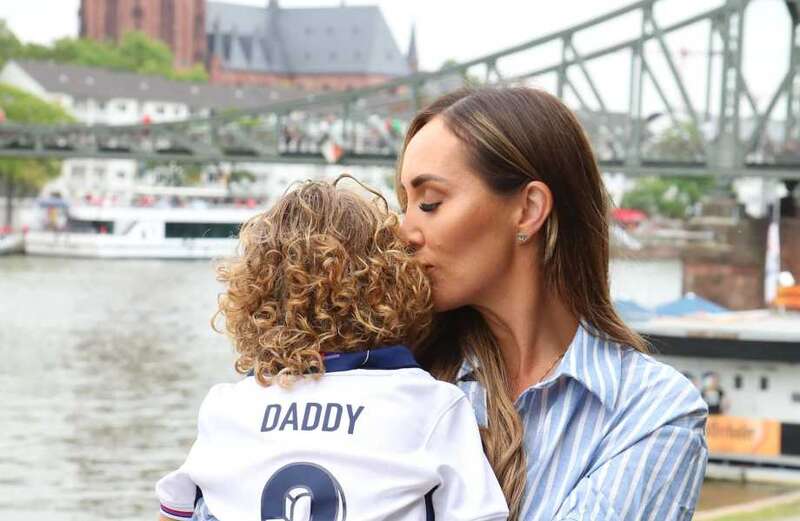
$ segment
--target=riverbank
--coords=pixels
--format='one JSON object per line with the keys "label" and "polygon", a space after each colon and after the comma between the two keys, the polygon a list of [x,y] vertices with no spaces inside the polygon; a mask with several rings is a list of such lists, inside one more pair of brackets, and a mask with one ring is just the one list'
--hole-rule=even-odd
{"label": "riverbank", "polygon": [[693,518],[696,521],[800,521],[800,491],[793,492],[740,504],[717,508],[698,512]]}

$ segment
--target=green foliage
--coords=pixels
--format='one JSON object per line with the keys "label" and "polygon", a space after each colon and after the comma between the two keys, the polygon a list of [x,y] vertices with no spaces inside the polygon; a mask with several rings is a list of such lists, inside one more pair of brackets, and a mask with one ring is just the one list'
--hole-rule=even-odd
{"label": "green foliage", "polygon": [[[9,122],[20,123],[51,124],[69,122],[74,121],[63,109],[54,104],[48,103],[28,93],[4,84],[0,84],[0,106]],[[60,162],[51,160],[11,159],[0,159],[0,176],[5,178],[6,183],[14,184],[16,188],[27,191],[36,190],[49,180],[58,175],[60,168]]]}
{"label": "green foliage", "polygon": [[633,189],[627,192],[622,199],[621,207],[639,209],[651,215],[659,215],[672,218],[682,218],[687,216],[689,209],[713,188],[715,179],[694,177],[689,178],[679,177],[648,177],[638,179]]}
{"label": "green foliage", "polygon": [[5,61],[19,53],[22,46],[22,44],[8,27],[4,20],[0,20],[0,66],[5,63]]}
{"label": "green foliage", "polygon": [[169,78],[180,81],[196,82],[207,83],[209,80],[208,73],[202,64],[195,64],[192,68],[184,70],[174,71]]}
{"label": "green foliage", "polygon": [[[462,78],[465,86],[474,87],[479,87],[484,83],[474,74],[469,74],[465,69],[461,73]],[[441,66],[439,70],[444,70],[451,67],[455,66],[459,64],[455,59],[450,58],[444,61]]]}
{"label": "green foliage", "polygon": [[207,82],[209,77],[202,65],[197,64],[189,70],[177,71],[173,68],[173,54],[167,45],[160,41],[151,38],[143,32],[129,32],[117,43],[86,39],[62,38],[56,41],[49,47],[31,43],[22,44],[4,22],[0,19],[0,67],[6,60],[14,58],[21,59],[48,60],[59,63],[80,65],[161,76],[166,78],[184,81]]}
{"label": "green foliage", "polygon": [[689,162],[702,161],[704,156],[704,144],[702,136],[697,126],[690,122],[681,122],[667,129],[659,134],[656,138],[648,151],[648,155],[656,159],[660,159],[674,161],[684,161]]}

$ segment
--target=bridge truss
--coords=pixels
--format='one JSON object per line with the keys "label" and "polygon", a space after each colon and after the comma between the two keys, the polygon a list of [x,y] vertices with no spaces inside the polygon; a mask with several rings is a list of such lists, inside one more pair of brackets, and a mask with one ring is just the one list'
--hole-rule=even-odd
{"label": "bridge truss", "polygon": [[[178,122],[119,126],[23,126],[10,123],[0,124],[0,156],[47,158],[124,158],[153,161],[322,163],[334,160],[347,164],[394,164],[406,124],[417,110],[437,96],[465,85],[540,85],[563,99],[574,109],[586,127],[603,169],[634,175],[669,175],[760,176],[800,180],[800,0],[786,0],[785,18],[774,23],[785,24],[789,38],[785,43],[788,56],[785,72],[772,96],[760,103],[752,94],[742,63],[749,0],[721,0],[720,5],[674,20],[678,0],[643,0],[594,19],[467,62],[453,64],[435,72],[418,73],[377,86],[341,92],[311,94],[252,110],[227,112]],[[692,85],[681,71],[681,35],[688,31],[705,34],[705,77]],[[625,61],[628,73],[608,76],[606,63]],[[626,110],[612,110],[609,100],[627,91]],[[620,26],[635,27],[635,31],[608,44],[609,36]]]}

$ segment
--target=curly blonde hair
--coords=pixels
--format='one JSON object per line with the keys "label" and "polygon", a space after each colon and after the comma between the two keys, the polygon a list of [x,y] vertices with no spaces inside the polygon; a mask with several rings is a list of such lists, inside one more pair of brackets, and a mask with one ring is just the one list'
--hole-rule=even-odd
{"label": "curly blonde hair", "polygon": [[321,376],[324,372],[323,353],[353,351],[401,343],[413,347],[423,340],[429,331],[432,317],[431,289],[422,267],[415,262],[398,234],[399,222],[397,216],[389,211],[383,198],[369,202],[357,194],[336,186],[342,177],[335,182],[308,181],[285,195],[270,209],[251,218],[241,227],[238,255],[217,265],[217,279],[227,287],[219,297],[218,308],[211,325],[217,332],[216,320],[221,315],[238,354],[234,367],[242,374],[252,371],[260,384],[267,386],[274,381],[283,387],[306,375]]}

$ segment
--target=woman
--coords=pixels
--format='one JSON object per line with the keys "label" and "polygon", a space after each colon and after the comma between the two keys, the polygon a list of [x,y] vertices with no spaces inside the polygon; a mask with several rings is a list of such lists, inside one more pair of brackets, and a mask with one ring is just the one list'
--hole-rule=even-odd
{"label": "woman", "polygon": [[407,134],[397,175],[398,194],[405,216],[401,231],[432,278],[439,334],[416,354],[422,365],[439,378],[459,383],[471,399],[480,423],[484,424],[484,446],[511,508],[513,520],[667,520],[691,518],[702,481],[707,454],[704,433],[707,410],[696,389],[676,371],[648,356],[645,342],[619,319],[609,297],[608,199],[590,145],[576,118],[556,97],[524,87],[460,91],[441,97],[414,118]]}

